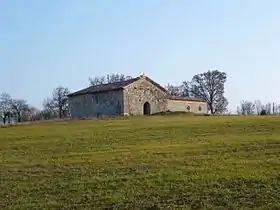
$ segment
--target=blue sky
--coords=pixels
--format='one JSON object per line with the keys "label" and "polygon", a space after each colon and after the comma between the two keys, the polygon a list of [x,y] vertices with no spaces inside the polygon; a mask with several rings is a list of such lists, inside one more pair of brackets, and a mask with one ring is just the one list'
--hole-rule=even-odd
{"label": "blue sky", "polygon": [[280,45],[280,1],[274,0],[236,0],[232,1],[216,0],[97,0],[2,0],[0,6],[0,92],[8,92],[15,98],[24,98],[31,104],[40,107],[44,98],[51,95],[52,89],[59,85],[67,86],[73,91],[88,86],[88,76],[97,76],[109,73],[122,73],[127,75],[136,76],[144,72],[153,79],[163,85],[170,83],[178,85],[184,80],[190,80],[194,74],[201,73],[210,69],[218,69],[227,73],[226,95],[230,103],[229,109],[233,111],[240,100],[246,99],[251,100],[259,99],[264,102],[274,101],[280,103],[280,96],[278,96],[280,71],[280,59],[279,55]]}

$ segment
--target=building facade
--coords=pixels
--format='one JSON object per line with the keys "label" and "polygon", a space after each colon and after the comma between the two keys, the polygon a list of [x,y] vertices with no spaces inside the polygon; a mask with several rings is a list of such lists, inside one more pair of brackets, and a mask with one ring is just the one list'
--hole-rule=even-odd
{"label": "building facade", "polygon": [[157,83],[148,77],[143,75],[129,80],[119,82],[99,85],[86,88],[68,95],[69,105],[71,117],[76,118],[101,116],[132,115],[146,115],[168,111],[183,111],[197,113],[207,113],[207,103],[201,100],[190,98],[177,97],[170,95],[168,91]]}

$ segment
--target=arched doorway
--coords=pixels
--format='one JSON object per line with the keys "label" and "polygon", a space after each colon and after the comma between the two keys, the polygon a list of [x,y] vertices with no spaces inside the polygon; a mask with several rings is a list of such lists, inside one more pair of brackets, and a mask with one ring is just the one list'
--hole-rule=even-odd
{"label": "arched doorway", "polygon": [[150,115],[150,111],[151,113],[150,108],[150,103],[149,102],[145,102],[143,108],[143,114],[146,115]]}

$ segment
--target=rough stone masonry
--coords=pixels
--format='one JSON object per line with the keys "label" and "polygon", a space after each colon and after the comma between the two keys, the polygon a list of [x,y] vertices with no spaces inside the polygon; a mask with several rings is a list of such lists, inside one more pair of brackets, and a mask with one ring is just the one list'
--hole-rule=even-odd
{"label": "rough stone masonry", "polygon": [[192,98],[178,97],[170,95],[168,91],[160,85],[145,75],[141,75],[135,78],[124,81],[93,86],[75,92],[68,95],[70,112],[72,118],[93,117],[99,116],[136,115],[150,114],[167,111],[181,111],[197,113],[207,113],[207,103],[202,100]]}

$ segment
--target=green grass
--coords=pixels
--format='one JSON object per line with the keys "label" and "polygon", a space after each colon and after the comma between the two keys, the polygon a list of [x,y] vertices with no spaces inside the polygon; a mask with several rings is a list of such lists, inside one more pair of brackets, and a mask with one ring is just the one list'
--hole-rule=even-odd
{"label": "green grass", "polygon": [[153,116],[99,120],[88,120],[61,122],[51,122],[5,128],[0,129],[0,209],[96,209],[101,208],[114,209],[135,209],[141,207],[147,209],[167,208],[202,209],[280,209],[280,117],[244,117],[230,116],[226,117],[212,116]]}

